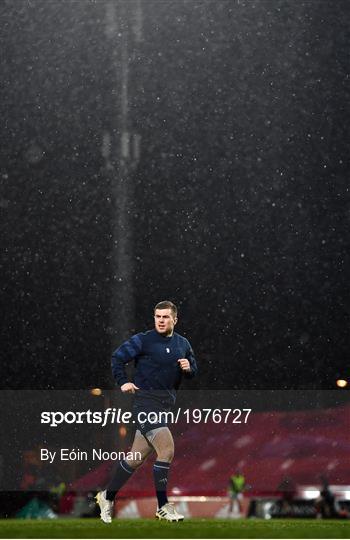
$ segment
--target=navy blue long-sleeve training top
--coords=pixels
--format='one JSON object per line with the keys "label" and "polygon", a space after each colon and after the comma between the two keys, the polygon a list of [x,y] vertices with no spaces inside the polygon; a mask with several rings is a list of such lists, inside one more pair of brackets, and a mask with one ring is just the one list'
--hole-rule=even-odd
{"label": "navy blue long-sleeve training top", "polygon": [[[176,333],[169,337],[163,336],[155,330],[151,330],[144,333],[140,333],[133,336],[112,353],[112,372],[117,384],[121,386],[129,381],[125,371],[125,365],[134,359],[135,365],[134,384],[142,390],[152,391],[153,390],[165,390],[173,395],[180,385],[182,377],[190,378],[194,377],[197,371],[197,367],[195,357],[191,346],[188,340],[182,336]],[[185,357],[189,360],[191,368],[191,372],[184,372],[180,367],[178,360]]]}

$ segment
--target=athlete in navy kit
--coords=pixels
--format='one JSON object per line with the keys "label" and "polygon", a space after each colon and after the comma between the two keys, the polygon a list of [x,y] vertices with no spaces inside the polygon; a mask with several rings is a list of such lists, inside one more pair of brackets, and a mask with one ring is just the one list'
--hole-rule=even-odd
{"label": "athlete in navy kit", "polygon": [[[120,346],[112,355],[112,369],[113,375],[122,392],[135,394],[134,408],[133,410],[137,428],[131,450],[131,456],[141,455],[141,459],[127,459],[120,462],[117,469],[106,490],[98,493],[96,498],[101,510],[101,519],[108,524],[112,521],[113,505],[116,494],[128,480],[136,469],[138,469],[154,450],[158,456],[153,467],[154,482],[158,503],[157,518],[169,521],[180,521],[184,518],[167,499],[167,482],[170,465],[174,455],[174,443],[173,438],[164,418],[158,418],[156,423],[149,421],[149,412],[155,417],[162,411],[169,411],[176,399],[176,393],[183,377],[192,378],[197,372],[196,362],[192,348],[187,339],[173,331],[177,321],[177,308],[171,301],[164,301],[157,304],[154,309],[155,329],[147,332],[134,335]],[[135,364],[134,382],[129,382],[125,370],[125,365],[132,360]]]}

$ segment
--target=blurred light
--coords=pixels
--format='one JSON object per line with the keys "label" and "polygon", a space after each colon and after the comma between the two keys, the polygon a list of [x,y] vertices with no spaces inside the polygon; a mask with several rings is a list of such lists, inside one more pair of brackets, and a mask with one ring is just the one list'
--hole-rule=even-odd
{"label": "blurred light", "polygon": [[320,494],[320,490],[316,488],[309,488],[302,492],[303,497],[310,500],[312,499],[316,499]]}
{"label": "blurred light", "polygon": [[122,439],[123,438],[126,436],[127,432],[127,431],[124,425],[120,426],[119,431],[119,435]]}
{"label": "blurred light", "polygon": [[337,386],[341,388],[343,388],[347,386],[348,382],[346,380],[342,379],[338,379],[336,382]]}
{"label": "blurred light", "polygon": [[94,396],[101,396],[102,394],[102,390],[99,388],[95,388],[91,389],[91,394]]}

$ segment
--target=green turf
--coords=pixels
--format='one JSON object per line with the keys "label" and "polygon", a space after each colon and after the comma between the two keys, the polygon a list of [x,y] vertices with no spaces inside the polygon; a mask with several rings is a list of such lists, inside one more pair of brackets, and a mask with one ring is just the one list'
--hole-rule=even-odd
{"label": "green turf", "polygon": [[131,520],[114,520],[111,525],[107,525],[96,519],[21,520],[0,520],[0,538],[346,538],[350,538],[350,521],[294,520],[233,520],[189,519],[181,523],[171,523],[137,519]]}

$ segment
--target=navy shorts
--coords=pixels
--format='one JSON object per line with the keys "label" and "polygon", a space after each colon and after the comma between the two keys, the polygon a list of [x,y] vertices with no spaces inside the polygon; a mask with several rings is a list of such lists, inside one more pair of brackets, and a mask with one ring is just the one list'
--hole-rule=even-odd
{"label": "navy shorts", "polygon": [[159,413],[166,413],[170,411],[169,403],[163,403],[158,400],[150,398],[136,398],[133,407],[133,420],[135,423],[137,429],[144,435],[150,431],[167,426],[167,415],[161,414]]}

